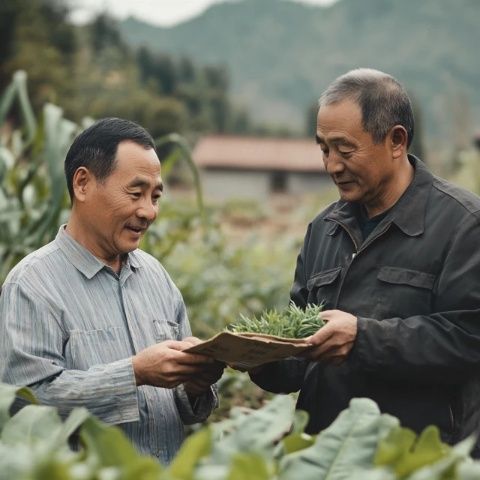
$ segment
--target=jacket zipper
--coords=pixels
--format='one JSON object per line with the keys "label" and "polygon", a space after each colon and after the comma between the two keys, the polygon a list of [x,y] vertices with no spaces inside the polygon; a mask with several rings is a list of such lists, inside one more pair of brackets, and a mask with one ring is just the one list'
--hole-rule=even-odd
{"label": "jacket zipper", "polygon": [[370,245],[374,241],[385,233],[389,228],[392,222],[390,222],[379,232],[366,243],[362,244],[360,248],[358,246],[350,230],[342,223],[336,220],[331,220],[342,228],[346,231],[353,243],[355,252],[352,253],[350,261],[346,266],[345,272],[341,280],[340,284],[335,301],[334,307],[337,308],[341,292],[343,288],[343,285],[349,269],[355,258]]}

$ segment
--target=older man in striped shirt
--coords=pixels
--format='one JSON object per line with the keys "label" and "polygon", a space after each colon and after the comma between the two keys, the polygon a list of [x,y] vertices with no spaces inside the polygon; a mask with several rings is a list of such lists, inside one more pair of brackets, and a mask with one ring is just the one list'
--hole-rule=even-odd
{"label": "older man in striped shirt", "polygon": [[65,173],[72,204],[71,215],[67,225],[61,227],[54,241],[27,256],[10,273],[4,284],[0,300],[0,381],[31,387],[41,402],[57,406],[63,416],[76,406],[84,406],[104,421],[121,427],[141,452],[151,454],[168,464],[184,439],[184,425],[203,421],[218,403],[214,384],[221,375],[224,366],[204,356],[182,351],[199,341],[191,333],[184,303],[180,293],[158,261],[138,248],[141,237],[156,217],[163,188],[160,173],[160,165],[151,136],[140,125],[121,119],[109,118],[98,121],[76,138],[66,157]]}

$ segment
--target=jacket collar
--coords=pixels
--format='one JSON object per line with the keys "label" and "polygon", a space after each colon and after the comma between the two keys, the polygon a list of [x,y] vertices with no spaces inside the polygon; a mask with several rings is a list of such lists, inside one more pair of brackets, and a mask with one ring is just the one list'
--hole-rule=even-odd
{"label": "jacket collar", "polygon": [[[65,229],[66,225],[62,225],[59,230],[55,239],[55,242],[63,253],[65,254],[69,262],[87,278],[91,279],[101,270],[108,267],[96,257],[88,250],[66,233]],[[135,269],[141,267],[137,254],[134,252],[127,253],[123,266],[129,269]]]}
{"label": "jacket collar", "polygon": [[[420,235],[424,232],[425,224],[425,211],[433,179],[433,175],[429,171],[423,162],[413,155],[409,155],[408,158],[415,170],[413,179],[409,186],[397,202],[391,209],[385,220],[395,224],[406,234],[410,236],[416,236]],[[336,207],[330,214],[325,217],[325,220],[335,221],[343,224],[354,232],[359,229],[357,219],[359,205],[351,202],[338,201]]]}

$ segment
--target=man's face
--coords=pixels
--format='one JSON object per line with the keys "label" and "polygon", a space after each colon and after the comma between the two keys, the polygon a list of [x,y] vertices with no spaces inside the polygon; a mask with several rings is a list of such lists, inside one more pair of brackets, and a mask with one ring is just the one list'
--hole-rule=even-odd
{"label": "man's face", "polygon": [[370,134],[364,131],[362,124],[362,115],[359,107],[353,100],[345,100],[338,103],[322,106],[319,111],[317,119],[317,141],[323,153],[323,159],[326,170],[337,186],[341,199],[346,201],[363,203],[370,211],[369,207],[381,211],[383,204],[387,204],[391,189],[395,182],[398,166],[392,159],[389,134],[384,141],[375,144]]}
{"label": "man's face", "polygon": [[118,146],[114,170],[104,181],[93,179],[85,199],[84,207],[82,211],[83,223],[88,230],[88,247],[97,256],[103,259],[110,260],[138,248],[142,236],[158,214],[158,204],[163,188],[160,172],[160,163],[154,149],[146,149],[142,146],[130,141],[123,141]]}

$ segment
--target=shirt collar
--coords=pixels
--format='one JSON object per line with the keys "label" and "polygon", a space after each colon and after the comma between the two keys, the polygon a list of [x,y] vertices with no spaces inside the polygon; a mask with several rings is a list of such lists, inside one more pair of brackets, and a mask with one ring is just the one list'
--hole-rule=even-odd
{"label": "shirt collar", "polygon": [[[55,239],[55,242],[63,253],[65,254],[69,262],[87,278],[91,279],[101,270],[108,267],[96,257],[87,249],[66,233],[65,229],[66,225],[62,225],[59,230]],[[141,267],[138,257],[135,251],[127,254],[123,267],[136,269]]]}
{"label": "shirt collar", "polygon": [[[425,220],[425,212],[426,206],[430,192],[430,188],[433,182],[433,176],[428,170],[424,163],[412,154],[408,156],[410,162],[414,168],[414,178],[406,190],[394,206],[391,208],[387,217],[391,222],[396,224],[404,233],[410,236],[417,236],[423,233]],[[357,226],[356,216],[358,212],[356,203],[339,201],[336,208],[328,215],[326,216],[325,220],[335,220],[354,228]]]}

